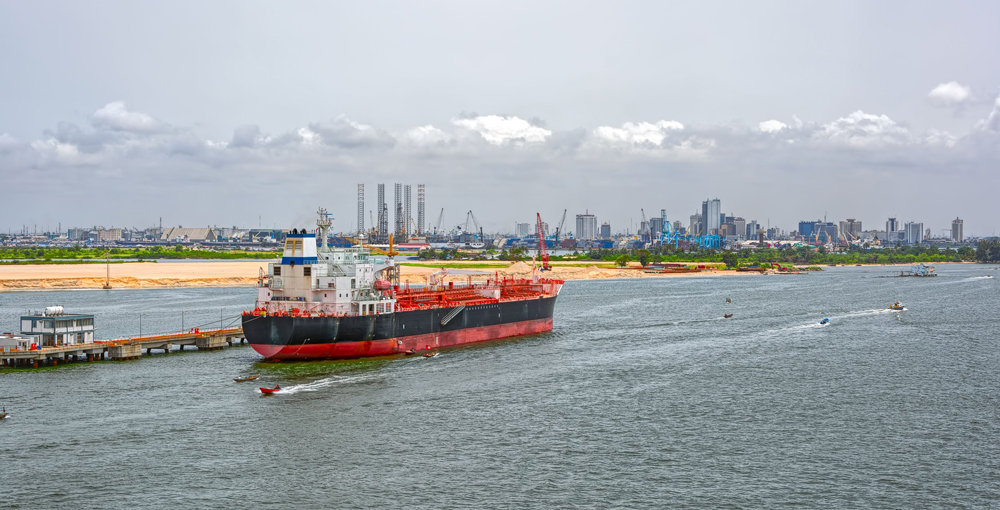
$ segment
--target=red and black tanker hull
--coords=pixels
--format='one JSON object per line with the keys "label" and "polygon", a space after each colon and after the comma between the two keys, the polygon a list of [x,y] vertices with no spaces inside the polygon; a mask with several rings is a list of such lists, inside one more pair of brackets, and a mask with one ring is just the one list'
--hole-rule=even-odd
{"label": "red and black tanker hull", "polygon": [[341,359],[398,354],[412,349],[423,350],[551,331],[556,296],[468,306],[443,325],[442,321],[454,308],[450,307],[397,312],[389,314],[341,317],[243,316],[243,333],[253,348],[266,358],[280,360]]}

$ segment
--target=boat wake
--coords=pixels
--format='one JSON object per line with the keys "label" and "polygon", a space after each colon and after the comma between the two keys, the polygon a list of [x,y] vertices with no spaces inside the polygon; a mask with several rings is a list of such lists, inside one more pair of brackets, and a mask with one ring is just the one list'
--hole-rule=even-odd
{"label": "boat wake", "polygon": [[[275,395],[288,395],[303,392],[313,392],[333,385],[362,382],[375,378],[375,375],[359,375],[357,376],[332,376],[320,379],[312,382],[283,387]],[[257,392],[261,392],[258,388]]]}
{"label": "boat wake", "polygon": [[893,312],[887,309],[872,309],[849,312],[839,315],[829,315],[830,321],[824,324],[820,324],[820,317],[813,322],[806,324],[802,324],[764,331],[764,334],[769,337],[780,334],[827,327],[832,325],[839,320],[869,316],[874,316]]}

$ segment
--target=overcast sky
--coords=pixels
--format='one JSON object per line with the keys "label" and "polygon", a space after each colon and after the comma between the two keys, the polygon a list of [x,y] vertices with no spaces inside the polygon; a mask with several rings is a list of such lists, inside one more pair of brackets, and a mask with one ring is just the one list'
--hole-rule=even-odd
{"label": "overcast sky", "polygon": [[177,226],[310,226],[320,204],[334,213],[336,229],[354,230],[356,183],[366,183],[368,211],[374,207],[376,182],[427,184],[428,223],[434,223],[443,206],[445,227],[463,223],[470,208],[487,230],[505,229],[540,212],[548,223],[588,210],[618,231],[661,208],[685,224],[705,198],[720,198],[725,212],[792,230],[800,219],[861,219],[866,229],[883,226],[887,216],[923,223],[937,234],[960,215],[967,235],[994,235],[1000,230],[997,201],[1000,155],[1000,2],[496,2],[31,2],[0,0],[0,229],[82,226]]}

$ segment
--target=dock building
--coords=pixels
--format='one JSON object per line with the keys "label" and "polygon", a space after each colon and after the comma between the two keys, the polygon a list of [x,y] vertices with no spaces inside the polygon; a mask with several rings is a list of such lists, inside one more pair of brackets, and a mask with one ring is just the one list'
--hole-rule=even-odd
{"label": "dock building", "polygon": [[21,329],[20,334],[31,338],[40,347],[48,347],[94,343],[94,316],[90,314],[65,314],[62,306],[51,306],[46,308],[44,312],[20,317]]}

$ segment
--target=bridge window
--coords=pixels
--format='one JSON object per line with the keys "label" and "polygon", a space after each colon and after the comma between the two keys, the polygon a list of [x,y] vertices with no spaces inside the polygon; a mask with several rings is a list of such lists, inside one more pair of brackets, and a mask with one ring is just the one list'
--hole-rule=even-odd
{"label": "bridge window", "polygon": [[274,276],[281,276],[281,268],[277,266],[273,268],[273,272]]}
{"label": "bridge window", "polygon": [[307,266],[303,267],[303,276],[311,276],[311,267]]}

